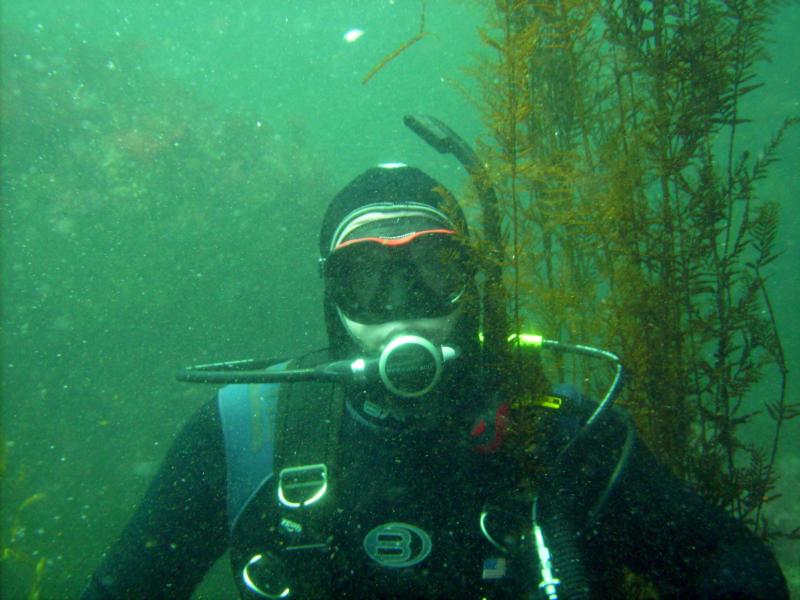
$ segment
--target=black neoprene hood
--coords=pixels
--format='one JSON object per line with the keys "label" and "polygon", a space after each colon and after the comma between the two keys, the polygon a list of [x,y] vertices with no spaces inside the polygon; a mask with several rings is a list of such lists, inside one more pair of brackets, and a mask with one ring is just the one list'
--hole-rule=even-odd
{"label": "black neoprene hood", "polygon": [[326,257],[331,246],[332,238],[337,228],[347,216],[355,210],[367,205],[375,203],[403,204],[412,202],[430,205],[448,215],[461,235],[468,236],[468,230],[463,212],[450,192],[440,183],[420,170],[412,167],[403,166],[390,168],[375,167],[364,172],[342,189],[331,201],[323,219],[320,235],[320,256]]}

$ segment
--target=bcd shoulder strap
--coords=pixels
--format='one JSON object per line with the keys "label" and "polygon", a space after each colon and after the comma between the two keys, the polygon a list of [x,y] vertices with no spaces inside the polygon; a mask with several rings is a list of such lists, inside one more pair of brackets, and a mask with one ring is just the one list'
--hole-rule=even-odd
{"label": "bcd shoulder strap", "polygon": [[[278,396],[273,474],[276,478],[277,530],[275,549],[287,568],[287,574],[301,597],[323,597],[330,584],[329,558],[332,553],[332,516],[335,506],[339,436],[344,407],[344,391],[340,384],[308,381],[282,385]],[[315,354],[292,364],[288,368],[305,368],[313,365]]]}
{"label": "bcd shoulder strap", "polygon": [[[273,472],[277,480],[276,485],[282,550],[326,550],[330,542],[330,515],[335,506],[336,476],[340,429],[344,410],[344,391],[341,385],[325,382],[299,382],[281,386],[277,406],[275,447]],[[311,355],[288,368],[306,368],[320,361],[319,355]]]}
{"label": "bcd shoulder strap", "polygon": [[[252,496],[232,535],[231,560],[241,588],[262,597],[283,597],[291,590],[292,597],[325,597],[331,581],[329,568],[335,504],[332,497],[336,488],[339,434],[344,410],[344,392],[340,385],[318,382],[280,383],[275,393],[271,451],[271,473],[257,494]],[[289,363],[287,369],[311,367],[327,359],[327,353],[316,353]]]}
{"label": "bcd shoulder strap", "polygon": [[[342,386],[328,382],[305,381],[282,385],[278,396],[276,422],[276,432],[274,456],[274,471],[278,476],[282,472],[302,473],[291,469],[304,469],[312,476],[312,471],[318,473],[331,472],[335,465],[342,416],[344,411],[344,397]],[[288,369],[313,367],[327,358],[327,352],[318,352],[290,362]],[[296,489],[297,493],[291,495],[294,499],[290,503],[299,500],[301,505],[311,505],[310,498],[304,498],[300,488],[291,488],[291,483],[284,474],[285,484],[290,485],[283,490]],[[323,464],[325,469],[316,467]]]}

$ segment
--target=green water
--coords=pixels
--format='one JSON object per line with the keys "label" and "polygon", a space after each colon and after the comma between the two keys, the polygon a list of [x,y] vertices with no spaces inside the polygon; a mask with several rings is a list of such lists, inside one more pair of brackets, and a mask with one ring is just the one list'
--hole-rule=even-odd
{"label": "green water", "polygon": [[[392,61],[364,86],[361,81],[381,59],[420,31],[420,2],[403,0],[314,2],[139,2],[124,8],[97,1],[14,1],[2,5],[2,442],[5,446],[1,520],[4,547],[16,553],[0,563],[2,597],[26,597],[36,564],[43,557],[42,598],[74,598],[129,515],[178,428],[211,391],[174,382],[177,366],[212,360],[297,354],[325,344],[315,242],[323,209],[331,195],[357,173],[379,162],[401,161],[420,166],[459,193],[467,186],[460,166],[422,143],[401,124],[404,113],[422,112],[442,117],[470,141],[484,134],[473,80],[464,72],[482,51],[476,29],[483,17],[474,2],[428,1],[424,28],[432,33]],[[794,307],[800,291],[799,130],[792,130],[763,193],[783,202],[782,255],[771,279],[790,369],[800,358],[800,317]],[[772,33],[774,61],[761,69],[767,86],[744,107],[757,121],[743,130],[743,140],[760,147],[784,116],[800,113],[800,7],[794,2],[780,16]],[[799,432],[795,422],[785,430],[780,467],[787,496],[773,505],[773,518],[787,528],[800,524],[794,491],[800,488]],[[229,578],[222,564],[196,595],[215,599],[232,594]],[[797,580],[798,545],[777,544],[783,565]],[[365,33],[353,43],[344,40],[345,33],[357,27]],[[792,374],[790,393],[797,397],[797,374]]]}

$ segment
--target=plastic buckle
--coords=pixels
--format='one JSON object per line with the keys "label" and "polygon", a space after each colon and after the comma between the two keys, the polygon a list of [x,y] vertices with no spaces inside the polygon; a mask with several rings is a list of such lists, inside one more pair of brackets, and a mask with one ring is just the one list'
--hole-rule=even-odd
{"label": "plastic buckle", "polygon": [[285,506],[291,508],[305,507],[317,502],[325,495],[328,485],[328,471],[325,464],[316,464],[282,469],[279,474],[278,489],[278,499]]}

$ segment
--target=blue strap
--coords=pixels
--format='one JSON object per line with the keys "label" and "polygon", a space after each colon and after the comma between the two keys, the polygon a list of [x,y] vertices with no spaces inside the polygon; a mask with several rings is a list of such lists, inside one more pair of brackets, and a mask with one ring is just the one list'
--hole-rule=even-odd
{"label": "blue strap", "polygon": [[[276,383],[264,384],[237,384],[225,386],[218,393],[218,404],[224,438],[227,468],[227,510],[229,531],[233,531],[233,526],[250,499],[272,474],[273,467],[277,402],[280,385]],[[282,363],[270,369],[283,370],[288,363]]]}

